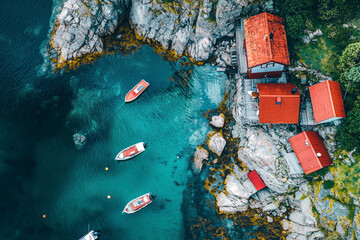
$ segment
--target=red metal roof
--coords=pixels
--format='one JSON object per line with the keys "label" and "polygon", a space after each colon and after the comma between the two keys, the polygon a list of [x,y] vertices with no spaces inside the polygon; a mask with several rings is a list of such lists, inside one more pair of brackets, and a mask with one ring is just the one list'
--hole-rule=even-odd
{"label": "red metal roof", "polygon": [[326,81],[319,83],[309,87],[310,94],[316,123],[318,123],[331,118],[336,117],[345,118],[345,112],[339,83],[334,81],[326,80]]}
{"label": "red metal roof", "polygon": [[317,132],[311,131],[305,131],[289,139],[291,145],[306,175],[307,174],[312,173],[324,167],[331,165],[332,161],[325,147],[321,138]]}
{"label": "red metal roof", "polygon": [[258,191],[266,187],[265,183],[263,181],[255,170],[248,173],[248,177],[251,181],[257,190]]}
{"label": "red metal roof", "polygon": [[[300,95],[294,84],[286,83],[258,83],[257,86],[259,93],[259,123],[298,123],[300,102]],[[292,89],[296,89],[295,94],[291,94]]]}
{"label": "red metal roof", "polygon": [[274,15],[265,12],[246,19],[244,22],[245,30],[245,42],[247,59],[248,65],[248,69],[265,63],[272,62],[276,62],[285,65],[290,65],[289,53],[287,43],[285,28],[283,24],[283,19]]}

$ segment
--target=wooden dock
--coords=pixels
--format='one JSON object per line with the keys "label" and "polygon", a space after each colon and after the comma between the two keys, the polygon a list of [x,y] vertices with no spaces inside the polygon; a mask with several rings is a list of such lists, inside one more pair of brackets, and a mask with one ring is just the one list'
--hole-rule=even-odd
{"label": "wooden dock", "polygon": [[239,60],[237,60],[239,72],[241,74],[246,74],[247,72],[247,65],[245,52],[244,45],[245,34],[244,23],[244,19],[242,18],[236,29],[236,38],[237,58]]}
{"label": "wooden dock", "polygon": [[312,106],[311,102],[310,97],[306,97],[300,106],[300,113],[299,122],[301,126],[315,126],[316,124],[315,120]]}
{"label": "wooden dock", "polygon": [[244,79],[243,87],[244,93],[243,91],[245,102],[245,118],[250,122],[258,122],[259,120],[258,112],[259,110],[259,105],[257,100],[252,98],[249,92],[256,91],[256,83],[254,86],[254,82],[251,80],[253,79]]}

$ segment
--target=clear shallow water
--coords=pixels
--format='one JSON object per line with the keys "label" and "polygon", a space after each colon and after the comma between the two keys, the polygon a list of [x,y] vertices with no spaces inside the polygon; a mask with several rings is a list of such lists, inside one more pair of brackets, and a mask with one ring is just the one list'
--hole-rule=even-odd
{"label": "clear shallow water", "polygon": [[[5,239],[77,239],[87,232],[88,223],[93,229],[103,229],[103,239],[185,239],[181,207],[184,189],[188,180],[190,158],[196,144],[200,144],[209,129],[202,113],[208,109],[215,108],[222,99],[225,76],[217,73],[213,67],[207,66],[191,68],[165,62],[147,46],[130,56],[116,55],[106,56],[92,65],[88,65],[62,76],[37,77],[36,73],[42,61],[39,48],[46,37],[52,4],[44,0],[1,2],[1,42],[3,47],[0,51],[0,87],[2,91],[0,98],[0,189],[3,193],[0,197],[1,220],[0,229]],[[154,203],[139,213],[132,215],[122,215],[121,211],[128,201],[151,190],[158,197]],[[127,162],[117,163],[113,158],[122,149],[141,140],[149,143],[149,148],[140,156]],[[152,84],[139,99],[130,104],[123,104],[125,93],[143,77]],[[84,149],[76,152],[71,137],[78,129],[87,134],[87,143]],[[43,214],[47,215],[46,219],[41,218]]]}

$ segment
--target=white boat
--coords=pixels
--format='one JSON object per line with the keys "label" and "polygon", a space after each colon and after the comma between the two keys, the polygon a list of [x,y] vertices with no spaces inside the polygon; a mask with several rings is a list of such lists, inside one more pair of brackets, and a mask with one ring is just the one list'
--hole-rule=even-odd
{"label": "white boat", "polygon": [[115,160],[121,161],[126,160],[127,160],[136,156],[140,154],[145,151],[146,145],[144,142],[139,142],[141,143],[138,143],[126,148],[119,152],[115,158]]}
{"label": "white boat", "polygon": [[95,240],[99,238],[101,234],[99,233],[101,232],[97,231],[91,230],[90,232],[79,239],[80,240]]}
{"label": "white boat", "polygon": [[155,196],[150,193],[148,193],[130,201],[125,207],[122,213],[126,213],[131,214],[136,212],[144,208],[150,204],[151,204],[153,199],[155,199]]}

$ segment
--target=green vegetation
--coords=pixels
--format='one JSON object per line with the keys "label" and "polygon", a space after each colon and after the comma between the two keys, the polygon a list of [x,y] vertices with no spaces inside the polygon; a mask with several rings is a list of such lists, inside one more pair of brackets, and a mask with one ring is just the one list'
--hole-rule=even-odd
{"label": "green vegetation", "polygon": [[[350,27],[343,27],[343,24],[350,23],[356,24],[360,23],[359,16],[355,16],[359,13],[360,6],[357,0],[274,0],[275,7],[280,10],[279,14],[285,19],[287,37],[289,44],[290,59],[293,61],[298,60],[305,63],[311,68],[320,70],[325,74],[331,75],[336,79],[340,78],[341,72],[339,66],[339,59],[344,48],[349,44],[355,42],[357,37],[360,38],[360,31]],[[306,31],[312,32],[319,28],[325,34],[320,37],[316,37],[316,41],[305,46],[301,40]]]}
{"label": "green vegetation", "polygon": [[[360,120],[360,89],[359,91],[360,83],[360,42],[356,42],[348,45],[343,52],[343,53],[339,60],[340,64],[340,68],[342,72],[340,79],[343,89],[346,89],[345,107],[347,112],[347,117],[338,129],[336,136],[336,140],[337,140],[341,148],[350,151],[356,148],[360,145],[360,128],[359,124]],[[359,154],[359,151],[356,152]]]}
{"label": "green vegetation", "polygon": [[286,22],[287,35],[290,42],[296,41],[302,37],[304,30],[312,31],[317,24],[325,24],[332,32],[331,37],[338,41],[341,39],[345,41],[349,40],[347,37],[351,36],[351,32],[343,28],[342,24],[355,18],[360,6],[357,0],[274,0],[275,7],[280,10],[280,15],[285,18]]}
{"label": "green vegetation", "polygon": [[[336,138],[340,148],[349,151],[353,150],[360,145],[360,68],[360,25],[360,6],[357,0],[274,0],[275,7],[279,10],[280,15],[285,18],[286,29],[289,45],[290,56],[292,61],[298,60],[313,69],[318,69],[324,74],[332,76],[334,79],[340,81],[342,89],[345,95],[345,108],[347,116],[338,129],[336,134]],[[312,32],[319,27],[324,34],[313,41],[306,45],[300,39],[305,35],[305,31]],[[358,25],[352,28],[352,24]],[[311,79],[316,82],[318,79]],[[354,154],[359,154],[359,150]]]}
{"label": "green vegetation", "polygon": [[350,69],[360,65],[360,42],[356,42],[358,43],[349,44],[345,49],[342,55],[339,60],[340,62],[340,68],[342,71],[346,71],[350,70]]}
{"label": "green vegetation", "polygon": [[212,0],[213,6],[211,12],[210,11],[209,21],[216,23],[216,12],[218,1],[219,0]]}
{"label": "green vegetation", "polygon": [[331,75],[333,78],[337,79],[340,77],[339,62],[339,58],[341,55],[341,49],[337,46],[335,41],[326,37],[327,33],[325,32],[323,36],[317,37],[317,42],[306,45],[302,43],[298,44],[294,47],[294,51],[297,53],[296,57],[302,62],[306,63],[310,68],[317,69],[321,70],[322,73]]}
{"label": "green vegetation", "polygon": [[356,196],[360,196],[360,158],[359,156],[355,156],[355,160],[356,162],[350,166],[345,163],[339,161],[334,167],[336,172],[336,180],[338,187],[336,188],[345,188],[350,192]]}
{"label": "green vegetation", "polygon": [[307,27],[315,18],[315,13],[314,9],[316,9],[314,0],[275,0],[274,3],[276,7],[280,10],[280,15],[285,18],[286,22],[286,30],[287,36],[289,41],[292,42],[302,36],[303,32]]}
{"label": "green vegetation", "polygon": [[333,181],[324,181],[324,189],[331,189],[335,184]]}
{"label": "green vegetation", "polygon": [[360,125],[359,127],[360,119],[360,98],[358,95],[357,99],[354,104],[355,106],[347,113],[347,117],[343,122],[339,128],[336,134],[336,139],[339,143],[340,147],[348,151],[350,151],[354,149],[355,148],[359,147],[360,143]]}

